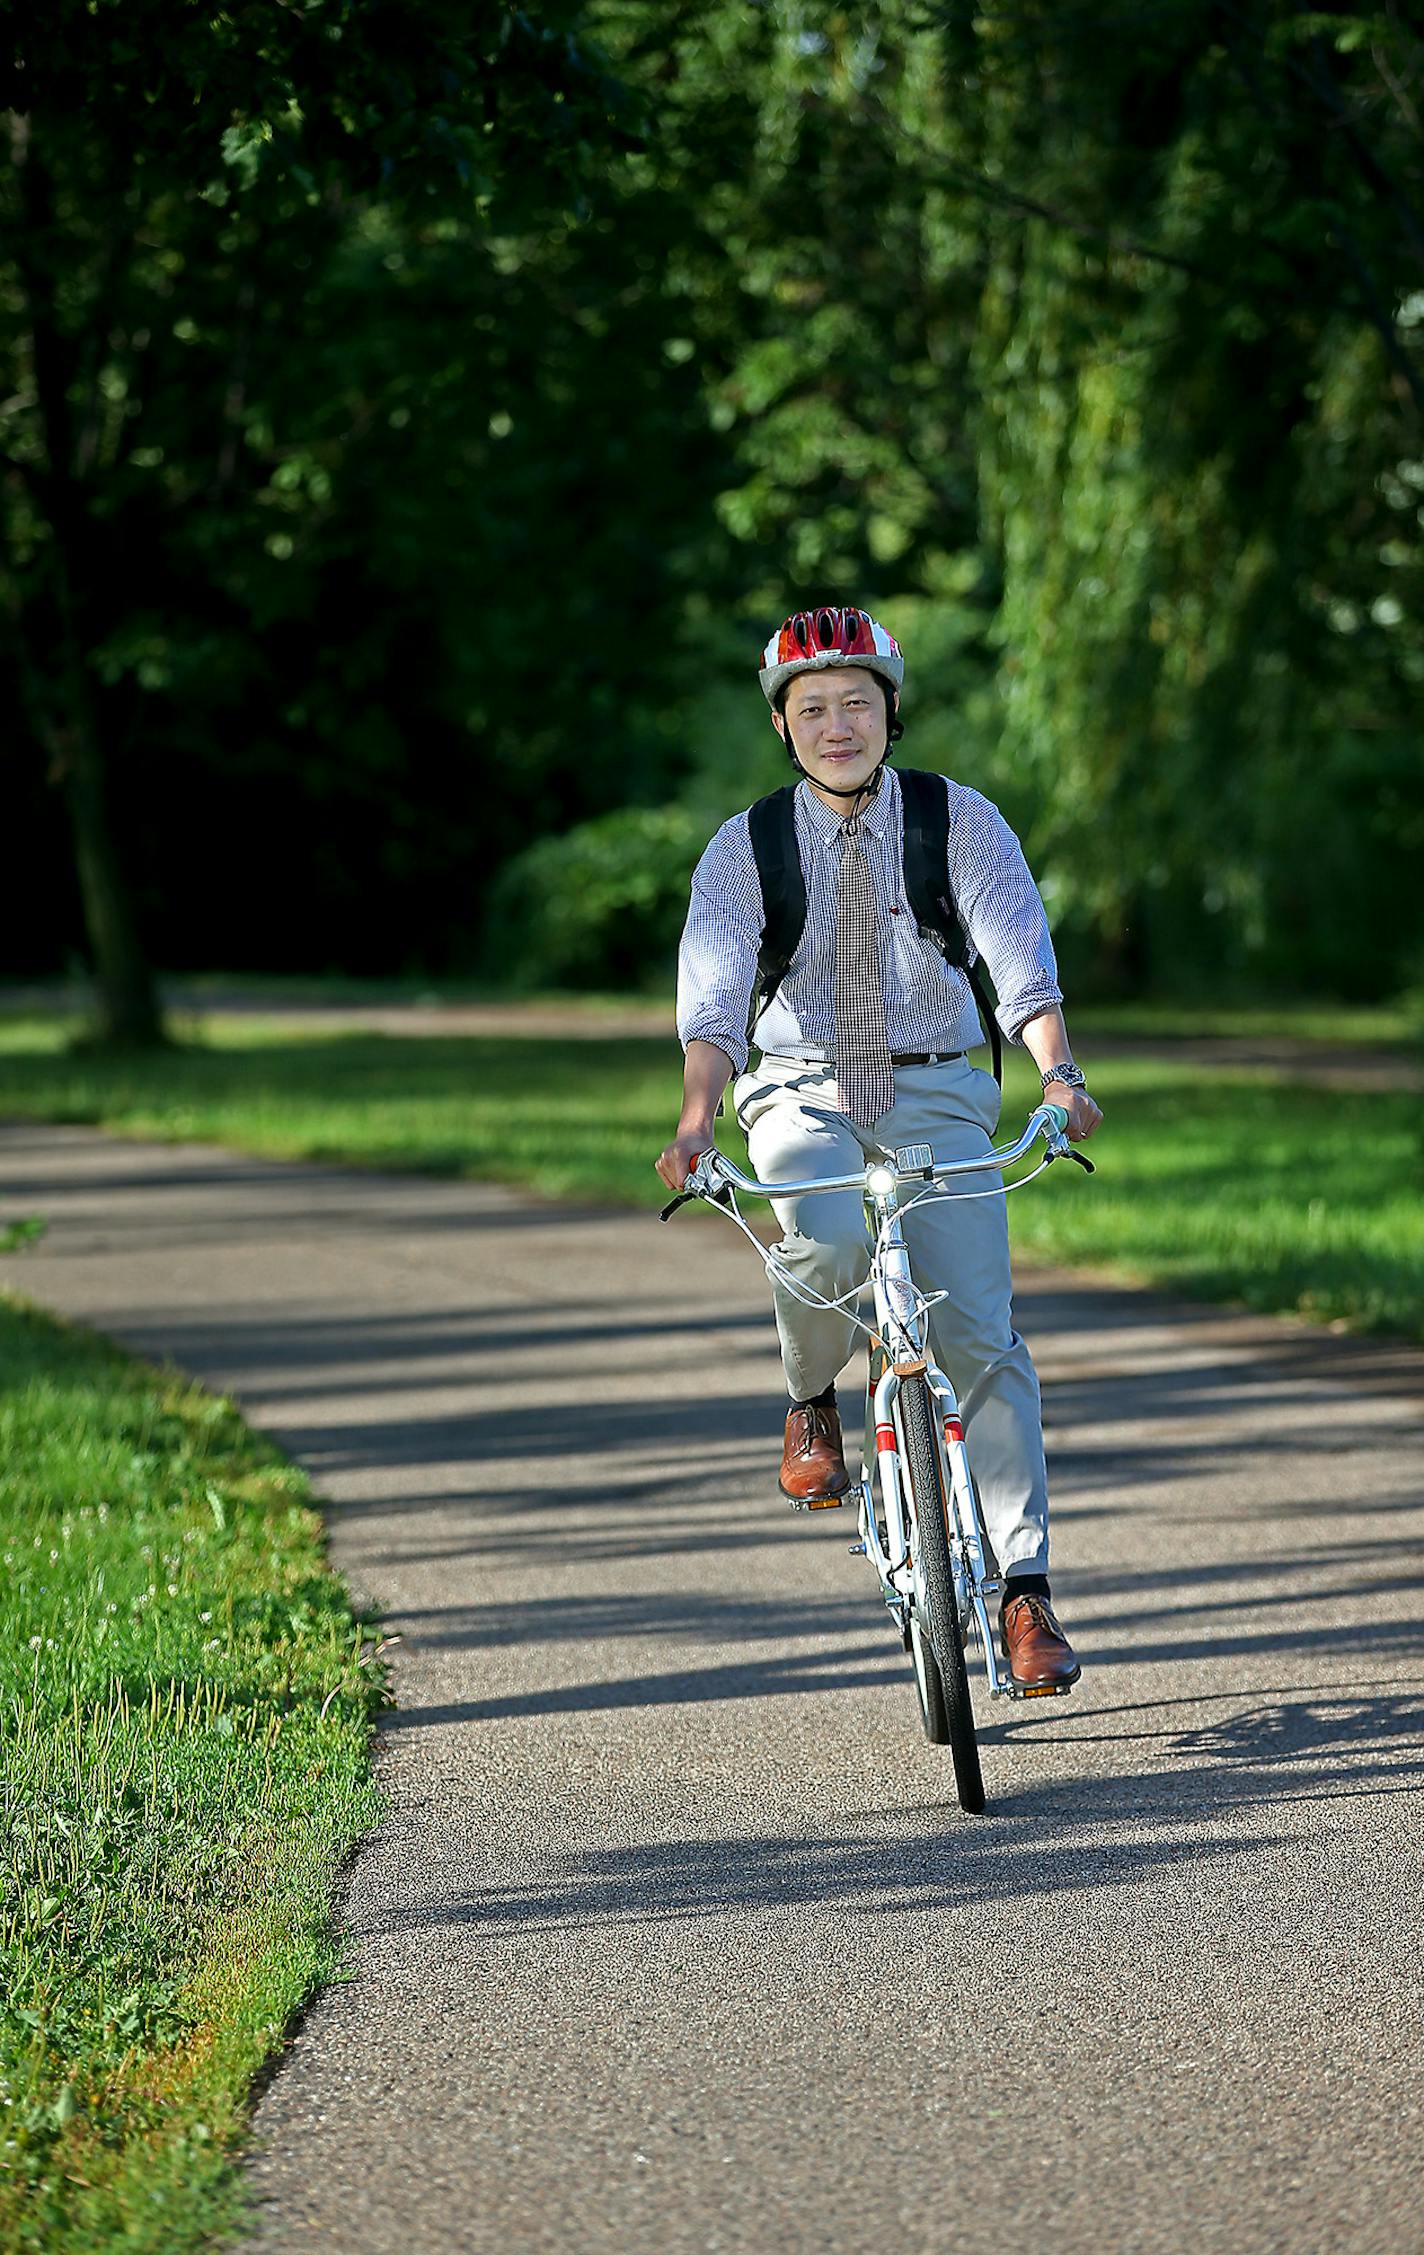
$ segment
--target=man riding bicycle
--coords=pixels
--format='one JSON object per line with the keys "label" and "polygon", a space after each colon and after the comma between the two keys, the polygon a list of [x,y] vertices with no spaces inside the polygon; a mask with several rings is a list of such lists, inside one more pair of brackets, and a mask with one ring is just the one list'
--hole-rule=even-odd
{"label": "man riding bicycle", "polygon": [[[799,783],[722,824],[696,868],[679,960],[677,1028],[685,1050],[684,1100],[676,1134],[656,1163],[664,1182],[680,1192],[696,1154],[713,1146],[715,1116],[728,1082],[756,1176],[766,1182],[855,1172],[869,1156],[909,1143],[929,1144],[939,1161],[988,1151],[1001,1100],[994,1076],[968,1061],[984,1037],[975,996],[977,958],[993,975],[1003,1033],[1024,1044],[1041,1072],[1045,1100],[1065,1107],[1072,1141],[1088,1138],[1103,1118],[1070,1051],[1047,918],[1016,836],[981,794],[942,776],[899,778],[888,765],[905,665],[898,644],[866,611],[824,604],[791,615],[764,649],[760,682]],[[944,1297],[929,1314],[934,1351],[961,1400],[987,1527],[1004,1579],[999,1632],[1011,1677],[1021,1688],[1068,1688],[1081,1670],[1049,1602],[1047,1490],[1038,1381],[1027,1345],[1013,1327],[1005,1200],[961,1193],[921,1204],[904,1217],[917,1276]],[[834,1385],[854,1343],[851,1319],[773,1287],[789,1395],[780,1486],[796,1509],[837,1502],[850,1486]],[[825,1299],[845,1298],[867,1276],[868,1250],[861,1199],[850,1191],[776,1200],[785,1267]],[[907,895],[907,800],[916,839],[943,836],[947,801],[942,929],[926,926]],[[789,929],[795,942],[769,979],[764,943],[772,929]]]}

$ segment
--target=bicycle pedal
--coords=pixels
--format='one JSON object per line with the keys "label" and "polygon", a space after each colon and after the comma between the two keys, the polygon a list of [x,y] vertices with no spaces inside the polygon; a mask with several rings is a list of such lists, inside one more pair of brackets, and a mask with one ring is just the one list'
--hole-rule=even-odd
{"label": "bicycle pedal", "polygon": [[793,1511],[818,1511],[842,1507],[846,1498],[842,1495],[833,1497],[809,1499],[787,1499]]}
{"label": "bicycle pedal", "polygon": [[1012,1696],[1022,1699],[1035,1699],[1069,1695],[1075,1687],[1074,1683],[1032,1686],[1010,1685]]}

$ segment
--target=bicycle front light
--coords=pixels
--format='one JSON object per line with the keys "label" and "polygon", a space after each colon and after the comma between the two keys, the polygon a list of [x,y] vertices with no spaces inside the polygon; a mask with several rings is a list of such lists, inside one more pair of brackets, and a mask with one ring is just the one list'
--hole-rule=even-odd
{"label": "bicycle front light", "polygon": [[868,1169],[865,1178],[867,1189],[877,1196],[888,1196],[893,1192],[896,1186],[897,1177],[892,1169],[883,1165],[875,1165]]}

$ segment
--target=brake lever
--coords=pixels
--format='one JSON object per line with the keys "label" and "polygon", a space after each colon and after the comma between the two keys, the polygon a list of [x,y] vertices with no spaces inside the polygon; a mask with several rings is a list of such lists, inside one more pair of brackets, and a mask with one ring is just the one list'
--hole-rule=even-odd
{"label": "brake lever", "polygon": [[[659,1218],[664,1222],[668,1221],[680,1206],[699,1198],[727,1207],[731,1205],[731,1189],[729,1184],[714,1179],[710,1187],[686,1188],[661,1210]],[[690,1185],[701,1167],[702,1161],[708,1154],[702,1154],[687,1179]]]}
{"label": "brake lever", "polygon": [[1049,1151],[1046,1163],[1051,1163],[1059,1158],[1065,1157],[1070,1159],[1091,1175],[1096,1171],[1095,1164],[1079,1151],[1070,1147],[1065,1141]]}

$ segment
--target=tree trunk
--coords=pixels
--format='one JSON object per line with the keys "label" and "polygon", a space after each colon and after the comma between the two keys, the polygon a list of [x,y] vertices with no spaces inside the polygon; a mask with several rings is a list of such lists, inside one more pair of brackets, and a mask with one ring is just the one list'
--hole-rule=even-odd
{"label": "tree trunk", "polygon": [[61,785],[68,809],[83,918],[95,974],[95,1040],[115,1049],[156,1049],[167,1041],[158,998],[158,982],[140,941],[129,884],[108,818],[108,795],[104,786],[104,756],[83,681],[68,681],[62,707],[54,696],[31,700],[50,758],[50,776]]}
{"label": "tree trunk", "polygon": [[[96,1037],[103,1043],[134,1048],[156,1047],[165,1040],[154,975],[140,944],[129,889],[109,819],[102,740],[85,654],[92,632],[92,594],[104,580],[79,464],[92,450],[76,440],[72,394],[77,364],[75,345],[60,316],[56,275],[63,263],[53,184],[26,114],[10,114],[10,152],[23,220],[14,253],[30,321],[30,350],[46,460],[34,481],[38,509],[48,516],[50,536],[18,636],[27,701],[50,756],[51,775],[66,791],[82,903],[96,976]],[[102,298],[89,316],[102,332],[108,316]],[[117,249],[109,261],[109,281],[121,262]]]}
{"label": "tree trunk", "polygon": [[95,981],[95,1037],[104,1045],[130,1048],[156,1048],[166,1041],[154,972],[140,941],[130,892],[109,821],[102,754],[90,714],[72,712],[62,723],[50,723],[55,769],[63,782],[70,820],[77,874]]}
{"label": "tree trunk", "polygon": [[156,979],[139,940],[131,903],[102,804],[102,773],[93,743],[73,752],[68,795],[79,883],[94,967],[97,1038],[107,1045],[135,1048],[157,1047],[165,1042]]}

